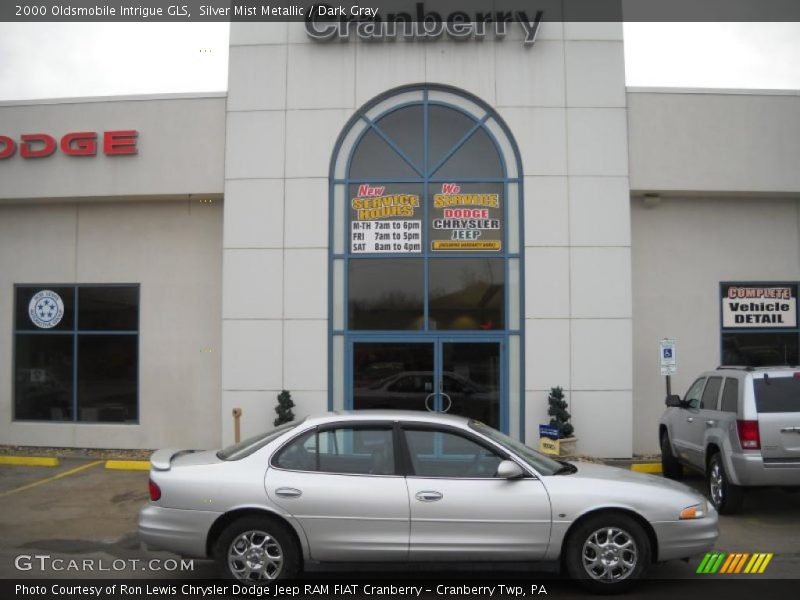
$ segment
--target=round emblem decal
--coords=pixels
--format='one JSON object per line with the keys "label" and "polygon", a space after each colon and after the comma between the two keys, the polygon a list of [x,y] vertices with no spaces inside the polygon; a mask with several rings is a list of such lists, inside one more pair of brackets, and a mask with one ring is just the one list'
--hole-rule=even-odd
{"label": "round emblem decal", "polygon": [[64,314],[64,305],[62,299],[57,293],[50,290],[42,290],[34,295],[31,299],[29,305],[29,315],[31,320],[37,327],[49,329],[56,326],[61,320]]}

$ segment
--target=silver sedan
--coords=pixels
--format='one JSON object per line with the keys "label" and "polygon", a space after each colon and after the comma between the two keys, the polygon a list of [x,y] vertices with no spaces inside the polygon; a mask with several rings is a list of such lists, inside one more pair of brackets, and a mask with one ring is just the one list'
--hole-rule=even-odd
{"label": "silver sedan", "polygon": [[188,556],[216,558],[225,576],[250,582],[296,577],[306,561],[559,561],[568,574],[592,588],[606,591],[627,589],[653,562],[687,558],[710,551],[718,536],[717,512],[696,492],[680,483],[607,466],[554,460],[475,420],[433,413],[371,410],[328,414],[292,423],[219,451],[159,450],[151,457],[150,502],[139,514],[139,534],[146,545]]}

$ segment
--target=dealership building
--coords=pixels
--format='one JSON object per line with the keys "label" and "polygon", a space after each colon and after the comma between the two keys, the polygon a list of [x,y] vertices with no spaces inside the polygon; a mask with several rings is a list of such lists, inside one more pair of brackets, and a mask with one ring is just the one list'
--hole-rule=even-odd
{"label": "dealership building", "polygon": [[537,29],[514,20],[502,29],[451,31],[428,41],[385,29],[380,39],[296,23],[231,23],[228,93],[63,99],[0,103],[0,444],[120,448],[213,447],[232,442],[237,407],[243,437],[272,427],[277,393],[290,390],[298,417],[327,410],[381,408],[447,411],[476,418],[536,444],[552,386],[564,387],[581,453],[613,458],[658,451],[657,426],[666,390],[659,362],[659,340],[675,339],[677,366],[672,389],[682,394],[699,372],[721,365],[798,364],[797,288],[800,274],[800,101],[797,91],[626,88],[621,23],[541,22]]}

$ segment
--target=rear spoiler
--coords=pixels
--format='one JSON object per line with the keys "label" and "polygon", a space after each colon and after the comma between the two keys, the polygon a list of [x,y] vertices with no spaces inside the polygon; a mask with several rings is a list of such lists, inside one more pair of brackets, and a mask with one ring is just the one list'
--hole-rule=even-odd
{"label": "rear spoiler", "polygon": [[185,454],[197,452],[199,450],[192,450],[168,448],[166,449],[158,450],[151,455],[150,459],[151,469],[159,471],[166,471],[170,470],[172,460],[180,456]]}

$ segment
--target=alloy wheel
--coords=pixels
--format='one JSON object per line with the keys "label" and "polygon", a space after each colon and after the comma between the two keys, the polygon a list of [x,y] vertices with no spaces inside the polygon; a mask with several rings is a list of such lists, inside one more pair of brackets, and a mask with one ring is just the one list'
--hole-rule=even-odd
{"label": "alloy wheel", "polygon": [[236,537],[230,545],[228,553],[228,564],[230,571],[237,579],[245,581],[275,580],[282,570],[284,560],[282,548],[274,538],[264,531],[251,530],[242,533]]}
{"label": "alloy wheel", "polygon": [[625,579],[631,575],[637,566],[638,556],[638,550],[633,536],[623,529],[616,527],[605,527],[595,531],[588,537],[583,546],[581,555],[584,568],[591,578],[602,581],[612,581]]}

